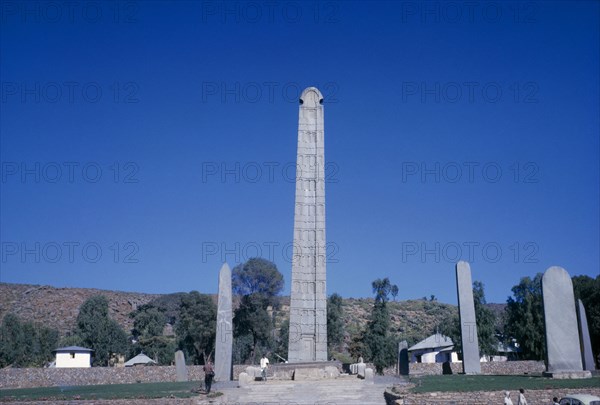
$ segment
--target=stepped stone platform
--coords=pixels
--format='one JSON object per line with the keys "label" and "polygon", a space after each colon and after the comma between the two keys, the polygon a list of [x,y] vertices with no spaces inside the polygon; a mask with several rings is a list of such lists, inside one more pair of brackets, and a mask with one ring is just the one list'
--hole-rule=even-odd
{"label": "stepped stone platform", "polygon": [[225,395],[216,399],[214,403],[222,405],[264,405],[268,404],[289,405],[385,405],[384,391],[389,384],[370,383],[353,376],[343,375],[335,379],[312,380],[306,381],[270,380],[265,382],[259,381],[253,382],[244,388],[222,387],[217,389]]}

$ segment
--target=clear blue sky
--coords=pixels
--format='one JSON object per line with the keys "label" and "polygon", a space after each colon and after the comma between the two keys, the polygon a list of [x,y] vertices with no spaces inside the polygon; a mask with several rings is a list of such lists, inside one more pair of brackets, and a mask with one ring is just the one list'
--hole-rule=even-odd
{"label": "clear blue sky", "polygon": [[456,303],[454,262],[460,258],[471,261],[473,278],[485,283],[488,302],[504,302],[518,280],[559,264],[572,274],[597,275],[600,269],[599,246],[599,36],[599,2],[368,2],[160,2],[156,1],[80,2],[71,7],[62,3],[2,1],[1,39],[1,281],[161,293],[193,290],[216,293],[218,271],[224,258],[231,266],[257,254],[274,261],[284,275],[289,294],[294,197],[293,166],[296,157],[298,92],[314,84],[325,96],[327,235],[329,243],[328,292],[348,297],[371,297],[370,282],[386,276],[399,286],[401,300],[433,295],[445,302]]}

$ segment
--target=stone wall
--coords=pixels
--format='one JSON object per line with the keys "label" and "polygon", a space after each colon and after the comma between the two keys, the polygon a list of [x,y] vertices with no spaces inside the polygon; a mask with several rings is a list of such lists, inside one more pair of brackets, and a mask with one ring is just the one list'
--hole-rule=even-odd
{"label": "stone wall", "polygon": [[[504,395],[504,391],[480,392],[437,392],[416,394],[412,393],[405,393],[395,394],[387,390],[385,396],[387,405],[439,405],[443,404],[452,405],[464,404],[475,405],[484,405],[499,404],[503,403]],[[541,405],[552,404],[552,398],[555,396],[560,398],[572,392],[579,391],[598,396],[600,396],[600,388],[584,388],[586,389],[574,390],[561,389],[553,390],[529,390],[525,391],[525,396],[529,404]],[[511,398],[513,403],[517,404],[518,394],[517,390],[511,390]]]}
{"label": "stone wall", "polygon": [[[8,368],[0,370],[0,388],[24,388],[46,386],[112,384],[144,382],[176,381],[176,373],[175,366],[142,366],[121,368],[97,367],[77,369],[59,368]],[[511,362],[498,362],[482,363],[482,373],[494,375],[519,374],[538,374],[545,370],[543,362],[533,361],[515,361]],[[410,373],[414,375],[426,375],[442,374],[442,363],[410,363]],[[188,366],[188,373],[191,381],[200,381],[204,379],[204,374],[201,366]],[[237,379],[240,373],[246,370],[247,365],[233,365],[233,378]],[[454,363],[451,365],[454,373],[459,373],[461,369],[461,363]],[[391,367],[384,370],[385,375],[395,375],[395,368]],[[375,369],[371,363],[366,366]]]}
{"label": "stone wall", "polygon": [[[109,384],[123,384],[141,382],[147,382],[176,381],[176,371],[175,366],[140,366],[120,368],[101,367],[83,368],[78,369],[72,368],[8,368],[0,370],[0,388],[24,388],[48,386],[63,386]],[[195,381],[203,380],[204,374],[201,366],[188,366],[188,372],[190,380]]]}
{"label": "stone wall", "polygon": [[[543,361],[508,361],[504,362],[481,362],[481,373],[487,375],[509,375],[532,374],[539,374],[545,371],[545,366]],[[410,363],[409,368],[409,373],[416,375],[442,375],[442,363]],[[462,373],[462,363],[450,363],[453,374]]]}

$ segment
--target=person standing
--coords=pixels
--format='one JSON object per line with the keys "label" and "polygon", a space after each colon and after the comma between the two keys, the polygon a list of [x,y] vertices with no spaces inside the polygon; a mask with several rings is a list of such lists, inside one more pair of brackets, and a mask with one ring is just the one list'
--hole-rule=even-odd
{"label": "person standing", "polygon": [[260,361],[261,373],[262,379],[263,381],[267,381],[267,370],[269,365],[269,361],[265,354],[263,356]]}
{"label": "person standing", "polygon": [[518,405],[528,405],[527,401],[524,395],[524,389],[522,388],[519,389]]}
{"label": "person standing", "polygon": [[203,368],[205,375],[205,389],[207,394],[209,394],[211,389],[213,379],[215,374],[213,365],[210,359],[206,362],[206,363]]}
{"label": "person standing", "polygon": [[510,397],[510,392],[508,391],[505,392],[504,405],[513,405],[513,403]]}

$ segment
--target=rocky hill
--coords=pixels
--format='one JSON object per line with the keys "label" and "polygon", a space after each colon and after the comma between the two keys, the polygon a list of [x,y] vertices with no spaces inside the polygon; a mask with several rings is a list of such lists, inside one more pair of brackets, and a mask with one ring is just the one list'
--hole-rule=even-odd
{"label": "rocky hill", "polygon": [[57,329],[62,336],[72,330],[80,307],[84,301],[95,295],[105,295],[109,301],[110,316],[118,322],[127,330],[132,329],[132,321],[128,314],[139,306],[159,297],[160,295],[79,288],[57,288],[49,286],[18,284],[0,283],[0,318],[9,313],[14,313],[22,320],[36,322]]}
{"label": "rocky hill", "polygon": [[[179,294],[164,295],[80,288],[58,288],[47,286],[0,283],[0,319],[10,312],[16,314],[20,319],[37,322],[57,329],[63,335],[72,330],[80,306],[87,299],[97,294],[105,295],[109,301],[110,316],[118,322],[127,331],[132,329],[132,321],[128,314],[141,305],[154,301],[162,302],[165,308],[177,300]],[[392,327],[395,333],[412,344],[434,332],[437,326],[452,319],[457,312],[456,306],[422,299],[394,302],[389,303]],[[353,335],[366,325],[373,307],[374,300],[369,298],[348,298],[343,300],[344,320],[347,335]],[[279,311],[275,312],[279,322],[286,317],[289,309],[289,297],[281,297]],[[499,312],[503,304],[490,304]]]}

